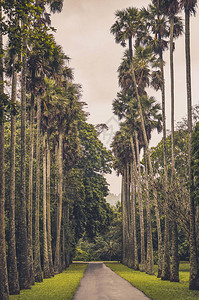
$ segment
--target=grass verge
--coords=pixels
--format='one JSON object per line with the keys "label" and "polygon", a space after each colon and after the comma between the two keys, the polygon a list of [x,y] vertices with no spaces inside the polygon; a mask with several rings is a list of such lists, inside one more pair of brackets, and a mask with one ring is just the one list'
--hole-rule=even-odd
{"label": "grass verge", "polygon": [[87,266],[87,264],[82,264],[71,264],[69,268],[65,271],[49,279],[44,279],[42,283],[37,283],[29,290],[22,290],[20,295],[16,295],[10,296],[10,300],[33,300],[31,299],[38,300],[49,300],[47,299],[54,300],[69,300],[73,299],[76,290],[79,285],[80,281],[83,276]]}
{"label": "grass verge", "polygon": [[[180,264],[180,283],[174,283],[167,281],[163,281],[159,278],[154,275],[148,275],[143,272],[133,270],[119,263],[113,264],[106,263],[107,266],[120,276],[131,283],[134,286],[146,294],[150,298],[154,300],[171,300],[169,299],[175,300],[180,299],[184,300],[193,299],[199,299],[199,291],[191,291],[188,289],[189,283],[189,264],[186,263]],[[157,271],[157,265],[156,267],[155,271]]]}

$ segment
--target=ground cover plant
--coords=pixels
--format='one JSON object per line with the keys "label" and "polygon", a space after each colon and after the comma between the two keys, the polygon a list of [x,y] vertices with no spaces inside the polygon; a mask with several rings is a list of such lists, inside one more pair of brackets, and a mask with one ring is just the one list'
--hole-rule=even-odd
{"label": "ground cover plant", "polygon": [[[133,270],[119,263],[110,264],[106,262],[106,265],[120,276],[131,283],[131,284],[145,293],[149,297],[154,300],[183,299],[199,299],[199,291],[193,291],[189,290],[189,263],[180,263],[180,281],[179,283],[164,281],[154,275],[149,275],[143,272]],[[155,264],[155,273],[157,273],[157,267]]]}
{"label": "ground cover plant", "polygon": [[15,295],[9,297],[12,300],[18,299],[23,300],[29,299],[28,300],[34,299],[35,300],[47,300],[60,299],[69,300],[73,299],[76,290],[79,285],[80,281],[83,276],[87,266],[87,264],[76,263],[78,264],[71,264],[70,267],[63,272],[49,279],[44,279],[42,283],[37,283],[28,290],[22,290],[20,295]]}

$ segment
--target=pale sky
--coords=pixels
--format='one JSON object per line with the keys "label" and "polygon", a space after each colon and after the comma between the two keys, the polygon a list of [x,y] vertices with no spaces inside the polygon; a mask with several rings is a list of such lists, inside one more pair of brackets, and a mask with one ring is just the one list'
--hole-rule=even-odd
{"label": "pale sky", "polygon": [[[101,139],[107,148],[110,144],[111,139],[115,132],[118,128],[117,119],[112,112],[112,103],[119,89],[118,85],[117,70],[124,52],[124,48],[114,42],[114,37],[110,32],[110,28],[115,21],[114,13],[118,9],[123,9],[130,6],[139,7],[146,7],[151,2],[147,0],[140,1],[136,0],[65,0],[63,10],[61,14],[52,15],[52,24],[57,30],[55,35],[57,43],[63,47],[64,51],[71,59],[70,66],[74,68],[75,82],[81,84],[83,89],[83,99],[88,105],[87,109],[90,114],[88,121],[93,124],[108,123],[110,130],[106,133],[102,134]],[[175,118],[176,122],[180,121],[186,114],[186,96],[185,73],[185,64],[184,35],[176,41],[176,49],[174,54],[175,72]],[[192,100],[193,104],[199,103],[199,77],[198,73],[199,67],[199,57],[198,53],[199,43],[199,15],[191,18],[191,52],[192,74]],[[170,90],[169,67],[169,50],[165,54],[166,65],[165,69],[166,91],[166,101],[167,129],[170,129]],[[120,193],[121,187],[120,178],[119,180],[114,173],[111,175],[107,175],[107,179],[110,185],[110,191],[116,194]],[[150,146],[155,146],[161,139],[162,135],[154,132]],[[151,89],[147,92],[161,102],[161,94]]]}

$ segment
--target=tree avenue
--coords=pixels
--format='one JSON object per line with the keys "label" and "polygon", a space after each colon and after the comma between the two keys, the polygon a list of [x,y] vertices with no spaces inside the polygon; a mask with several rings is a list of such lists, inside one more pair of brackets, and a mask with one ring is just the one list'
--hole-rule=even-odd
{"label": "tree avenue", "polygon": [[[81,236],[85,234],[89,237],[93,237],[100,232],[105,232],[111,222],[112,210],[105,200],[108,193],[108,185],[103,174],[111,173],[112,155],[98,139],[98,134],[93,125],[87,123],[87,115],[84,110],[85,103],[81,101],[81,85],[74,83],[72,70],[69,66],[69,59],[60,46],[56,44],[51,26],[50,13],[61,12],[63,1],[1,1],[1,9],[5,18],[1,18],[1,87],[0,108],[1,116],[0,121],[1,139],[1,167],[0,171],[1,181],[0,220],[1,224],[0,235],[0,300],[8,299],[10,294],[19,294],[21,289],[28,289],[35,283],[61,272],[71,263],[75,250],[75,246]],[[4,87],[9,81],[11,85],[10,94],[4,94]],[[3,36],[7,37],[8,43],[3,46]]]}
{"label": "tree avenue", "polygon": [[[122,262],[128,266],[137,269],[136,254],[140,246],[140,270],[150,274],[154,273],[154,258],[158,265],[158,275],[162,280],[179,281],[179,242],[184,227],[184,238],[189,240],[189,252],[190,268],[189,289],[194,290],[199,290],[198,233],[198,217],[197,182],[197,169],[195,157],[197,152],[195,146],[197,131],[196,122],[198,118],[197,106],[192,112],[190,58],[191,53],[190,46],[190,29],[189,20],[191,15],[196,13],[197,1],[170,1],[152,0],[150,5],[146,9],[128,8],[115,13],[116,20],[109,31],[115,36],[115,41],[124,47],[128,46],[118,70],[118,76],[120,89],[113,103],[113,111],[121,121],[119,130],[114,137],[112,145],[114,156],[114,166],[118,173],[122,175],[122,207],[123,249]],[[175,129],[174,94],[174,40],[183,33],[183,21],[177,14],[183,10],[185,11],[185,29],[187,96],[188,119]],[[171,100],[171,133],[166,135],[165,92],[164,65],[163,52],[170,48]],[[151,133],[155,128],[160,132],[163,128],[163,137],[161,142],[155,149],[149,149],[149,144]],[[161,90],[162,96],[162,115],[156,100],[150,101],[146,88]],[[135,238],[137,226],[134,221],[134,209],[130,208],[135,196],[140,210],[136,212],[140,217],[140,228],[138,238],[139,246]],[[156,233],[152,234],[153,222],[153,215],[155,215]],[[142,206],[146,215],[146,222],[142,222]],[[192,138],[192,131],[196,125],[194,140]],[[146,256],[142,249],[146,244]],[[140,162],[140,153],[144,155]],[[130,164],[135,166],[130,168]],[[143,237],[143,232],[147,233]],[[183,173],[181,169],[183,164]]]}
{"label": "tree avenue", "polygon": [[[120,126],[112,141],[111,150],[107,150],[99,138],[102,131],[107,129],[105,124],[93,125],[88,123],[85,108],[86,103],[82,101],[82,86],[74,82],[74,74],[69,64],[70,59],[56,42],[53,34],[55,30],[51,25],[51,13],[61,13],[64,1],[22,0],[0,1],[1,14],[0,41],[1,54],[0,59],[0,300],[8,300],[10,295],[18,295],[22,289],[30,289],[32,285],[61,272],[67,268],[73,260],[119,260],[130,268],[153,275],[157,263],[157,277],[179,283],[179,259],[190,261],[189,290],[199,290],[199,206],[198,184],[199,170],[198,164],[199,114],[199,106],[192,107],[191,90],[191,80],[190,17],[196,13],[197,1],[173,0],[153,0],[147,8],[138,9],[133,7],[115,11],[116,19],[110,30],[114,36],[115,42],[126,48],[118,70],[119,91],[113,102],[113,113],[118,117]],[[185,25],[185,53],[187,96],[187,117],[175,126],[174,95],[175,70],[174,57],[175,41],[183,32],[183,25]],[[110,189],[104,175],[112,172],[113,167],[121,178],[121,201],[114,208],[105,201]],[[164,52],[170,50],[171,119],[171,133],[166,131],[166,103],[164,69]],[[152,132],[162,133],[162,141],[155,147],[149,148]],[[149,88],[161,91],[161,105],[147,93]],[[185,13],[185,24],[179,16],[180,11]]]}

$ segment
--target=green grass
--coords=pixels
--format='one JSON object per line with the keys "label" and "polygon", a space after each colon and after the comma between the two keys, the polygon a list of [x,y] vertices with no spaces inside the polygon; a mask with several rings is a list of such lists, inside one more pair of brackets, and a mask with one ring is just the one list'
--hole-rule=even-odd
{"label": "green grass", "polygon": [[[191,291],[188,289],[189,283],[189,264],[185,263],[180,264],[180,283],[172,283],[168,281],[163,281],[155,276],[148,275],[143,272],[135,271],[119,263],[113,264],[106,263],[106,265],[120,276],[130,282],[134,286],[145,293],[148,297],[154,300],[168,300],[170,299],[175,300],[180,299],[184,300],[193,299],[199,299],[199,291]],[[157,266],[155,266],[155,270],[157,273]]]}
{"label": "green grass", "polygon": [[39,300],[46,300],[50,299],[59,300],[72,300],[76,290],[79,285],[80,281],[83,276],[87,266],[87,264],[78,264],[72,264],[67,270],[62,273],[58,274],[53,277],[49,279],[44,279],[43,283],[37,283],[29,290],[22,290],[20,295],[15,295],[9,297],[12,300],[18,299],[23,300],[32,300],[30,299]]}

